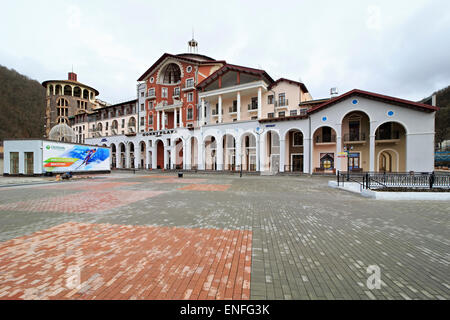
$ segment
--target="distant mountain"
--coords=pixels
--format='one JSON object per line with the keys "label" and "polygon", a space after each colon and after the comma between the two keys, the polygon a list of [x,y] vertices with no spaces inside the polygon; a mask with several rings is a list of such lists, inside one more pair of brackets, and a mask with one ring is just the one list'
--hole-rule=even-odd
{"label": "distant mountain", "polygon": [[29,78],[13,70],[0,65],[0,142],[7,138],[42,138],[44,133],[45,99],[45,88],[37,81]]}

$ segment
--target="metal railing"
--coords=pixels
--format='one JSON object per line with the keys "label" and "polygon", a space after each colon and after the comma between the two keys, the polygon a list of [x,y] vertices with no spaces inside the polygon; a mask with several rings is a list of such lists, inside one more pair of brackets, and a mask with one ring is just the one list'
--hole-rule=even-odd
{"label": "metal railing", "polygon": [[377,132],[375,139],[376,140],[396,140],[400,139],[400,132],[398,131],[392,131],[394,132],[383,133]]}
{"label": "metal railing", "polygon": [[338,186],[347,182],[356,182],[360,184],[363,189],[397,188],[420,189],[430,189],[437,188],[450,189],[450,173],[426,172],[399,172],[395,173],[387,172],[363,172],[341,171],[337,171],[337,182]]}
{"label": "metal railing", "polygon": [[346,142],[351,141],[349,142],[356,141],[366,141],[366,137],[365,133],[346,133],[348,134],[344,134],[344,141]]}
{"label": "metal railing", "polygon": [[275,107],[284,107],[289,105],[288,100],[289,99],[280,99],[282,100],[275,101]]}
{"label": "metal railing", "polygon": [[315,139],[315,143],[329,143],[336,142],[336,135],[317,135]]}

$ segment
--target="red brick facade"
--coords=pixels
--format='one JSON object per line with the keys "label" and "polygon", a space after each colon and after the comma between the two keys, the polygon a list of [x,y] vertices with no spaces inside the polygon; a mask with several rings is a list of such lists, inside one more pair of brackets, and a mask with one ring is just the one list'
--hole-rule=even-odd
{"label": "red brick facade", "polygon": [[[165,100],[170,107],[174,102],[173,96],[175,88],[179,88],[180,92],[179,100],[182,100],[181,114],[183,127],[187,127],[190,123],[194,127],[196,126],[198,97],[195,86],[206,78],[216,69],[215,66],[222,66],[224,62],[220,61],[197,61],[190,59],[185,59],[171,56],[162,60],[157,67],[152,70],[145,76],[146,88],[146,98],[150,89],[155,88],[155,98],[147,98],[145,104],[147,115],[145,126],[146,132],[150,129],[157,130],[157,113],[154,108]],[[180,81],[173,84],[162,83],[158,78],[162,78],[161,74],[163,70],[169,63],[175,63],[180,67],[181,71]],[[166,113],[168,120],[165,129],[170,129],[175,128],[175,119],[173,110]],[[188,79],[194,79],[194,88],[183,90]],[[168,93],[166,98],[162,97],[162,88],[167,88]],[[192,108],[192,118],[188,120],[188,110]],[[192,101],[188,101],[188,93],[193,93]],[[163,118],[160,115],[161,130]],[[150,103],[154,103],[151,108]]]}

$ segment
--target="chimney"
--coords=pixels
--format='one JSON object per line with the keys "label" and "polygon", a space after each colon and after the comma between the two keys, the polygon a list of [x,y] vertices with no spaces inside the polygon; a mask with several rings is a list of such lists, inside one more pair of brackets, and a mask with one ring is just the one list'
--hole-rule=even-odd
{"label": "chimney", "polygon": [[68,80],[73,81],[77,81],[77,74],[73,72],[69,72],[68,75]]}
{"label": "chimney", "polygon": [[437,104],[436,99],[436,94],[433,94],[432,97],[432,106],[436,107],[436,102]]}

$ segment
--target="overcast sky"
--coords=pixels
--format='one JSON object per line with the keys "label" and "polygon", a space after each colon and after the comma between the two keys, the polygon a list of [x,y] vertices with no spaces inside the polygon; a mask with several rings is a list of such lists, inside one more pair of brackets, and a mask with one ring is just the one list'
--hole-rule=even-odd
{"label": "overcast sky", "polygon": [[199,53],[235,64],[264,69],[275,79],[282,77],[303,81],[314,98],[328,97],[330,87],[338,87],[339,94],[357,88],[413,100],[418,100],[450,84],[450,0],[330,1],[309,0],[287,1],[194,1],[137,1],[20,1],[2,1],[0,25],[0,64],[40,81],[52,79],[65,79],[72,66],[78,75],[78,80],[99,90],[101,99],[114,103],[136,97],[136,80],[165,52],[176,54],[187,51],[187,41],[192,37],[192,27],[199,45]]}

